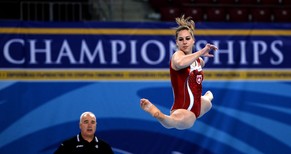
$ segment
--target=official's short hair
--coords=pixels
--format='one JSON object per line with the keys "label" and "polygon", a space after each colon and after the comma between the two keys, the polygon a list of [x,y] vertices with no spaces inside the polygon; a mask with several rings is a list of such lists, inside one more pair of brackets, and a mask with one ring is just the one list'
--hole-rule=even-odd
{"label": "official's short hair", "polygon": [[90,116],[95,118],[96,120],[96,124],[97,122],[97,120],[95,114],[91,112],[87,111],[87,112],[82,113],[80,117],[80,121],[79,121],[81,125],[82,121],[82,118],[87,115],[91,115]]}

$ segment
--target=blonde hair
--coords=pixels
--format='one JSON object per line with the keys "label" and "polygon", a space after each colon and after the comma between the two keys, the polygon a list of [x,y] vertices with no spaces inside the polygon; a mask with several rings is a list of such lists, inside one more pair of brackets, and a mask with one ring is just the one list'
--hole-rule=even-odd
{"label": "blonde hair", "polygon": [[190,16],[186,18],[185,18],[183,14],[181,17],[177,17],[176,20],[177,25],[178,23],[178,27],[176,28],[176,32],[175,36],[177,40],[178,34],[181,30],[189,30],[189,31],[192,35],[194,38],[195,22],[193,20],[192,21]]}

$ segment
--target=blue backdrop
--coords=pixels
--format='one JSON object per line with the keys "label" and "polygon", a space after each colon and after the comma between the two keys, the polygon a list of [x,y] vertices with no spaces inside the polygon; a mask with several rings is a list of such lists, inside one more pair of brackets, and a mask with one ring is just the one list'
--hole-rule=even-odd
{"label": "blue backdrop", "polygon": [[[160,108],[163,112],[168,113],[173,101],[171,85],[167,75],[169,58],[175,49],[173,30],[175,23],[51,23],[1,21],[0,34],[1,59],[0,64],[0,115],[1,119],[0,130],[0,153],[9,154],[19,153],[26,154],[48,154],[53,152],[63,140],[79,133],[79,115],[85,111],[93,111],[97,117],[97,136],[104,139],[112,146],[115,153],[120,154],[136,153],[140,154],[157,153],[181,153],[185,154],[194,153],[212,154],[233,153],[249,153],[253,154],[268,153],[289,153],[291,149],[291,123],[289,119],[291,106],[291,63],[287,60],[290,56],[290,49],[291,35],[290,24],[249,24],[197,23],[196,42],[196,51],[207,42],[215,44],[221,49],[216,54],[216,59],[206,59],[204,91],[210,90],[214,93],[213,108],[209,112],[196,122],[191,129],[185,130],[166,129],[149,115],[140,109],[139,102],[140,98],[148,98]],[[167,74],[162,77],[160,73]],[[131,73],[139,76],[128,75]]]}

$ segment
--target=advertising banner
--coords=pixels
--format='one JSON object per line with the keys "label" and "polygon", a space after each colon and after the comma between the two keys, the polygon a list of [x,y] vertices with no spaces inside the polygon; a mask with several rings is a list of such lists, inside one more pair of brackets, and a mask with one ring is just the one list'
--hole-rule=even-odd
{"label": "advertising banner", "polygon": [[0,133],[0,151],[4,153],[40,153],[45,154],[53,153],[62,141],[79,133],[79,119],[82,112],[91,111],[97,115],[97,128],[96,135],[111,144],[115,153],[125,154],[136,153],[140,154],[157,153],[185,154],[194,153],[250,153],[254,154],[269,153],[288,153],[291,149],[290,135],[291,123],[289,119],[291,106],[291,61],[291,23],[196,23],[195,40],[195,48],[193,52],[200,50],[208,43],[216,45],[219,49],[213,53],[213,58],[201,57],[205,60],[203,92],[210,90],[214,93],[213,108],[206,114],[197,120],[192,128],[185,130],[165,129],[157,121],[140,108],[140,99],[145,98],[149,99],[166,114],[169,114],[173,101],[169,70],[169,64],[171,56],[177,49],[175,39],[175,23],[147,22],[80,22],[76,23],[7,21],[0,21],[0,114],[1,118]]}

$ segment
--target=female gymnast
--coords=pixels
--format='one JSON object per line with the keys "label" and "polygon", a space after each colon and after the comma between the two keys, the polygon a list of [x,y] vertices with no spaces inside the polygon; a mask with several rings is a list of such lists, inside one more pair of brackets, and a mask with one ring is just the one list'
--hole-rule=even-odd
{"label": "female gymnast", "polygon": [[174,96],[174,100],[169,116],[163,113],[153,104],[147,99],[143,98],[139,101],[142,109],[147,112],[155,118],[167,129],[174,128],[181,130],[191,128],[196,120],[202,116],[210,110],[212,106],[213,95],[211,91],[207,91],[202,97],[202,88],[203,74],[202,67],[204,67],[204,62],[201,56],[208,57],[212,57],[215,55],[208,53],[213,50],[217,50],[216,46],[210,44],[206,44],[204,48],[196,52],[192,52],[195,41],[194,34],[195,24],[191,17],[185,18],[184,16],[176,18],[176,22],[178,26],[175,33],[176,43],[178,48],[176,52],[172,55],[170,62],[170,72],[172,88]]}

